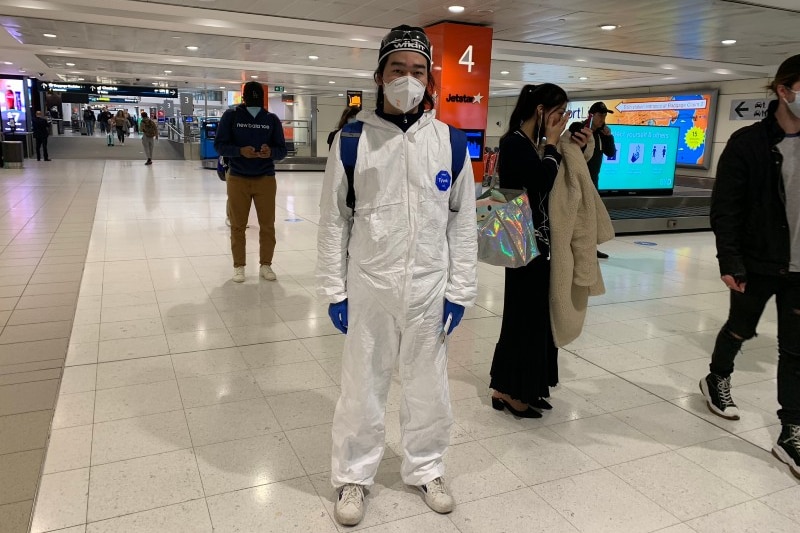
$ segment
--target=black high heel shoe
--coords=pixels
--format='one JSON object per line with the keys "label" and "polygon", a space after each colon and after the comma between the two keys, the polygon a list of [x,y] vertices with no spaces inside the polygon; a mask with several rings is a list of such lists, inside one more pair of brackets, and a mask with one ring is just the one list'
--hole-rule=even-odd
{"label": "black high heel shoe", "polygon": [[501,410],[507,409],[511,414],[520,418],[541,418],[542,414],[529,406],[526,411],[519,411],[515,409],[507,402],[501,398],[492,397],[492,407],[496,410],[503,411]]}
{"label": "black high heel shoe", "polygon": [[539,398],[528,404],[533,408],[545,410],[551,410],[553,409],[552,405],[543,398]]}

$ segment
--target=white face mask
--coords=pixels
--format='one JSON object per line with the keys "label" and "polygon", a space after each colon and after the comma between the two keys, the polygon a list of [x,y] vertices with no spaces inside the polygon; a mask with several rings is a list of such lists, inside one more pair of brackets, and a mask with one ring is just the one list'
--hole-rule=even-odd
{"label": "white face mask", "polygon": [[405,113],[415,108],[422,102],[425,92],[425,87],[422,82],[411,76],[401,76],[384,85],[384,96],[389,104]]}
{"label": "white face mask", "polygon": [[794,101],[790,103],[785,99],[783,99],[787,106],[789,110],[795,117],[800,119],[800,91],[795,91],[788,89],[789,91],[793,92],[795,96]]}

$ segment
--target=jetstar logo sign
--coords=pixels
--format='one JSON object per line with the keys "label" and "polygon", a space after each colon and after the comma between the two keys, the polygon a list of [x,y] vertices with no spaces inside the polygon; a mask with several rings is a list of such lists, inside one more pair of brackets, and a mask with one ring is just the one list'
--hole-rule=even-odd
{"label": "jetstar logo sign", "polygon": [[448,94],[448,97],[446,98],[446,102],[459,103],[468,103],[479,104],[484,97],[484,96],[479,93],[473,96],[460,94]]}

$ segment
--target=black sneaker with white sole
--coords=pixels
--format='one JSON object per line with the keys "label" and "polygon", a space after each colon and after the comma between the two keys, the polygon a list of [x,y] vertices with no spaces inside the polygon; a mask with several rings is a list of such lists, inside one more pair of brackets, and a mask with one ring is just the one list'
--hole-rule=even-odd
{"label": "black sneaker with white sole", "polygon": [[713,413],[723,418],[730,420],[740,420],[739,411],[731,396],[731,380],[730,376],[725,378],[710,372],[707,376],[700,381],[700,388],[707,401],[708,408]]}
{"label": "black sneaker with white sole", "polygon": [[800,479],[800,425],[787,424],[782,426],[782,430],[777,442],[772,448],[772,452],[774,456],[784,463],[788,465],[794,476]]}

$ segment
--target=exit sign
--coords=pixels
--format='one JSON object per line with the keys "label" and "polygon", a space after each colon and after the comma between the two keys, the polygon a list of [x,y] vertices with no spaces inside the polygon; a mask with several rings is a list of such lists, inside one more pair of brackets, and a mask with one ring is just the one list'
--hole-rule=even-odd
{"label": "exit sign", "polygon": [[274,92],[284,92],[284,86],[274,86]]}

